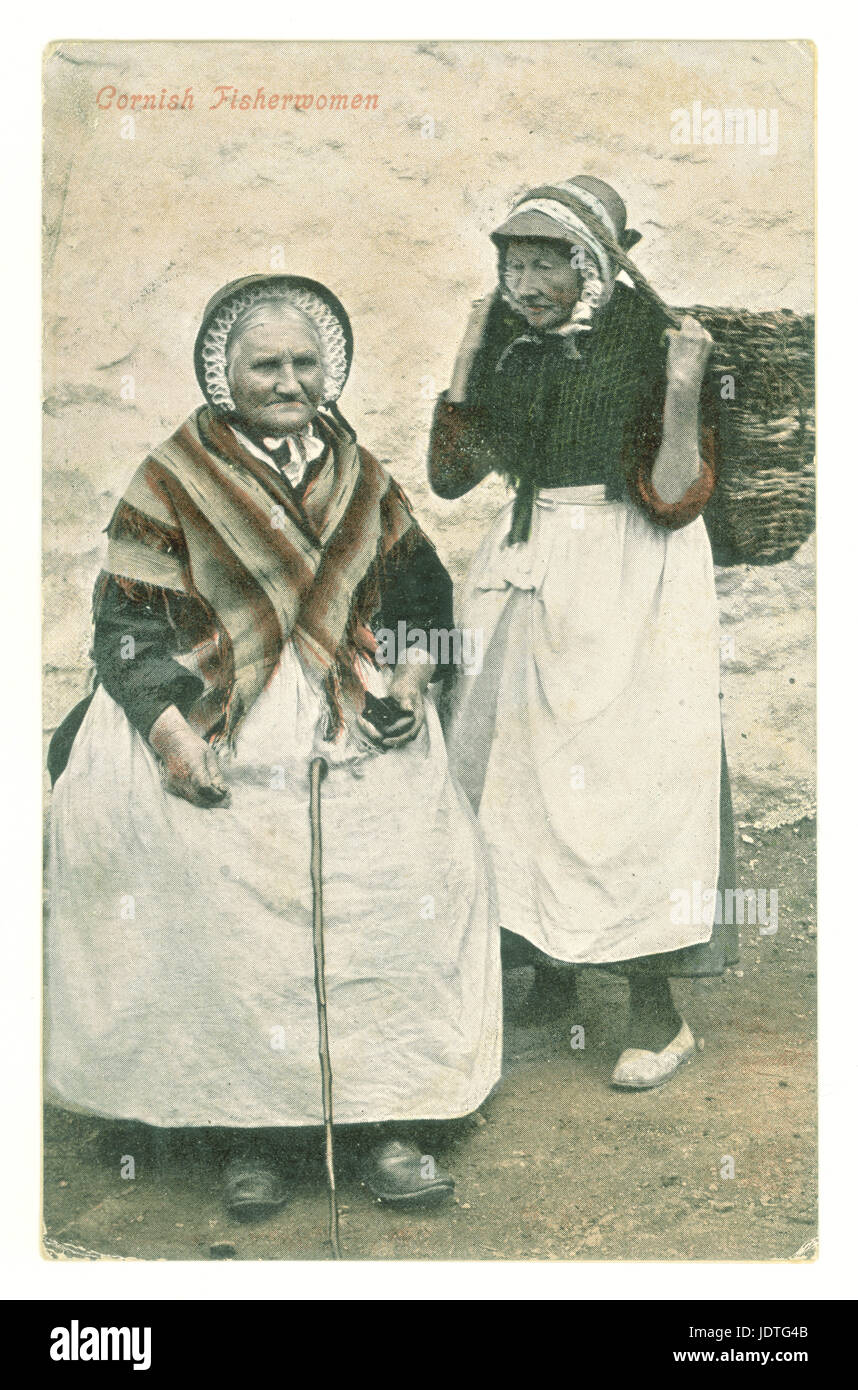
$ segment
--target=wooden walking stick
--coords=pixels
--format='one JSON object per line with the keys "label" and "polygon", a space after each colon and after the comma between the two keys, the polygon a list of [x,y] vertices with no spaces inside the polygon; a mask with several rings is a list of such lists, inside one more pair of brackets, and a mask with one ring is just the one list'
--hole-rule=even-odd
{"label": "wooden walking stick", "polygon": [[333,1146],[332,1072],[329,1052],[324,952],[322,880],[321,785],[329,767],[323,758],[318,757],[312,760],[310,769],[311,875],[313,898],[313,941],[318,1030],[318,1047],[321,1071],[323,1116],[325,1132],[325,1158],[329,1203],[329,1242],[333,1259],[341,1259]]}

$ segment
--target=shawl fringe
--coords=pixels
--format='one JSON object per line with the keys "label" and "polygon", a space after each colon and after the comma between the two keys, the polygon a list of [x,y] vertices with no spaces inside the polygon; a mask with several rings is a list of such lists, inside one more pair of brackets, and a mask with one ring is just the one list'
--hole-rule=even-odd
{"label": "shawl fringe", "polygon": [[170,527],[149,517],[122,498],[117,506],[105,532],[111,540],[133,540],[141,542],[151,549],[168,554],[182,553],[185,548],[181,529]]}
{"label": "shawl fringe", "polygon": [[[369,625],[378,609],[385,556],[396,544],[415,545],[420,532],[406,497],[382,467],[356,443],[354,432],[336,411],[320,417],[329,450],[308,494],[298,494],[244,449],[234,435],[203,406],[142,464],[116,509],[106,532],[117,547],[116,564],[99,575],[92,600],[96,618],[111,580],[133,602],[162,605],[185,653],[192,654],[207,685],[187,717],[207,738],[232,740],[240,722],[275,672],[284,643],[292,636],[306,645],[308,660],[317,667],[329,708],[330,738],[343,727],[343,699],[363,707],[359,657],[375,658],[376,644]],[[279,525],[268,516],[276,503]],[[119,559],[131,572],[117,573]]]}

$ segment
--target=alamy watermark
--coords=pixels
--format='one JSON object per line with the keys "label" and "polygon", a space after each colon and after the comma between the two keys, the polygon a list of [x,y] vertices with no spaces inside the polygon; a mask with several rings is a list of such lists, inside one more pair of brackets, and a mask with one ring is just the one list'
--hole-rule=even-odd
{"label": "alamy watermark", "polygon": [[714,925],[759,925],[759,935],[774,935],[778,929],[778,889],[705,889],[700,881],[695,880],[690,888],[673,889],[670,894],[671,907],[670,918],[672,923],[678,925],[702,925],[711,919]]}
{"label": "alamy watermark", "polygon": [[55,1361],[119,1361],[130,1362],[134,1371],[147,1370],[151,1367],[151,1328],[131,1326],[111,1327],[81,1326],[79,1320],[72,1319],[69,1326],[57,1326],[52,1329],[51,1335],[50,1358]]}
{"label": "alamy watermark", "polygon": [[374,633],[377,642],[376,659],[379,665],[424,664],[428,657],[437,665],[451,665],[463,668],[468,675],[476,675],[481,672],[483,663],[483,629],[456,628],[452,629],[438,628],[424,629],[411,627],[403,620],[398,622],[396,629],[380,628]]}
{"label": "alamy watermark", "polygon": [[694,100],[689,108],[676,108],[670,114],[670,141],[675,144],[712,145],[741,145],[756,146],[760,155],[776,155],[778,147],[779,120],[777,108],[728,108],[704,107],[702,101]]}

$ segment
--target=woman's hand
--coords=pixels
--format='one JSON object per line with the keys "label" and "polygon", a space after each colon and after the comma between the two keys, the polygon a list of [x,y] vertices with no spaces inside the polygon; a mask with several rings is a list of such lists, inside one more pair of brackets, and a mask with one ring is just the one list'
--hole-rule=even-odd
{"label": "woman's hand", "polygon": [[403,710],[403,716],[382,732],[362,716],[358,716],[358,724],[371,743],[381,751],[386,751],[403,746],[416,738],[425,723],[425,692],[434,668],[428,654],[424,663],[396,665],[387,694],[396,700]]}
{"label": "woman's hand", "polygon": [[229,792],[221,777],[217,756],[209,744],[192,730],[176,706],[170,705],[155,721],[149,733],[149,742],[161,762],[162,780],[166,790],[198,807],[209,808],[228,804]]}
{"label": "woman's hand", "polygon": [[461,404],[466,398],[468,381],[473,363],[482,343],[487,320],[497,295],[491,294],[474,302],[455,362],[450,386],[446,394],[447,400],[454,404]]}
{"label": "woman's hand", "polygon": [[713,339],[704,327],[689,314],[683,317],[680,329],[666,329],[668,348],[666,368],[668,387],[688,392],[697,402],[707,362],[713,346]]}

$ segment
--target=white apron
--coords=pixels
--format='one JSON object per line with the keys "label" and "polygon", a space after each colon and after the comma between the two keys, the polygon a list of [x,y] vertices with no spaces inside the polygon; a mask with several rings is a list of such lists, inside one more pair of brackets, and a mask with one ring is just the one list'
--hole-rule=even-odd
{"label": "white apron", "polygon": [[474,1111],[499,1078],[501,1050],[499,957],[496,918],[479,836],[470,808],[450,773],[434,702],[427,698],[427,727],[403,750],[369,754],[348,735],[332,747],[319,741],[322,696],[289,643],[277,672],[240,729],[235,757],[222,765],[233,798],[229,809],[200,809],[163,791],[156,757],[103,688],[97,690],[53,795],[47,945],[48,1097],[69,1107],[166,1126],[266,1126],[320,1124],[322,1117],[311,926],[309,762],[320,750],[333,762],[322,789],[326,972],[335,1123],[451,1117]]}
{"label": "white apron", "polygon": [[[483,633],[484,663],[481,673],[460,673],[447,741],[452,765],[477,811],[495,865],[501,926],[521,935],[552,957],[569,962],[600,963],[660,953],[710,939],[719,853],[720,722],[718,625],[711,550],[702,517],[676,532],[656,526],[629,501],[607,502],[601,486],[542,489],[536,496],[529,542],[507,546],[512,503],[503,510],[475,558],[456,617],[462,626]],[[697,915],[684,910],[691,894],[705,905]]]}

